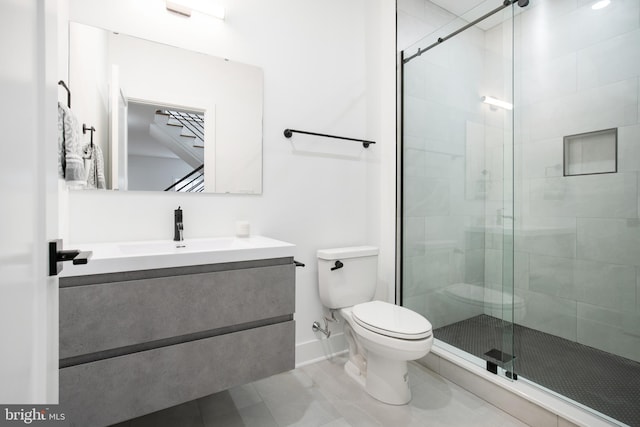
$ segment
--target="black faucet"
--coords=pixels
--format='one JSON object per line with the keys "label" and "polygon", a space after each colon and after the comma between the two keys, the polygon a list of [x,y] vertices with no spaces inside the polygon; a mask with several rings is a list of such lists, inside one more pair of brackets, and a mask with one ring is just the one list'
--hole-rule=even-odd
{"label": "black faucet", "polygon": [[178,209],[174,210],[174,241],[183,241],[183,221],[182,210],[179,205]]}

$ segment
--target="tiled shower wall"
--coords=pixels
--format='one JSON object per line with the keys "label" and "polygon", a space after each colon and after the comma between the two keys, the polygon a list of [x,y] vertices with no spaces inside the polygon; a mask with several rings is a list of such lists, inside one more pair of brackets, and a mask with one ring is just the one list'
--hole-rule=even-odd
{"label": "tiled shower wall", "polygon": [[[516,294],[526,301],[526,314],[518,323],[635,360],[640,362],[640,221],[638,217],[640,162],[640,3],[636,0],[616,0],[603,10],[591,10],[592,2],[571,0],[540,0],[516,18],[515,59],[515,194],[516,234],[515,272]],[[618,172],[610,174],[563,177],[563,136],[600,130],[618,128]],[[501,281],[501,246],[492,244],[491,231],[487,229],[486,270],[486,285],[496,287]],[[489,43],[502,42],[495,34],[502,29],[497,27],[488,31],[485,40]]]}

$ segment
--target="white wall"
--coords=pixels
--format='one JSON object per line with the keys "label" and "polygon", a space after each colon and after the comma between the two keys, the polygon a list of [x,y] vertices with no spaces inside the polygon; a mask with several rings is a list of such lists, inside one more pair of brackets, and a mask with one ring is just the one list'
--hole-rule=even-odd
{"label": "white wall", "polygon": [[[234,232],[234,221],[241,219],[250,221],[253,232],[297,244],[296,258],[308,266],[297,270],[296,303],[297,341],[297,363],[303,363],[331,350],[331,346],[322,346],[311,329],[312,322],[321,318],[323,311],[318,297],[315,252],[320,248],[362,244],[382,245],[380,263],[381,277],[379,295],[393,295],[395,190],[395,145],[394,2],[387,0],[334,0],[319,2],[307,0],[236,0],[227,2],[227,18],[224,22],[195,16],[187,19],[166,12],[162,0],[128,1],[69,0],[69,15],[71,20],[228,58],[262,67],[264,71],[264,157],[263,194],[259,196],[199,195],[89,191],[68,193],[67,212],[70,241],[80,242],[152,239],[170,239],[172,235],[172,212],[179,204],[184,211],[185,238],[229,235]],[[359,144],[295,135],[292,139],[285,139],[281,132],[287,127],[376,140],[377,144],[366,150]]]}
{"label": "white wall", "polygon": [[193,171],[192,167],[182,160],[177,158],[172,158],[138,155],[128,155],[128,162],[129,171],[128,178],[128,189],[146,191],[154,189],[157,191],[162,191],[171,184],[174,183]]}

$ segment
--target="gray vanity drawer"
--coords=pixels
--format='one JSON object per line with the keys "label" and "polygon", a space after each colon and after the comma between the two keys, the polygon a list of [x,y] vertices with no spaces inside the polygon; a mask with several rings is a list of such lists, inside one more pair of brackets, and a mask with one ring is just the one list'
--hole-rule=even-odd
{"label": "gray vanity drawer", "polygon": [[72,426],[92,427],[105,426],[149,413],[294,368],[294,339],[295,331],[294,321],[280,323],[214,337],[69,367],[60,370],[60,402],[64,407]]}
{"label": "gray vanity drawer", "polygon": [[214,330],[213,336],[225,332],[252,327],[250,323],[295,313],[295,276],[293,263],[288,264],[149,278],[101,283],[64,287],[60,288],[60,358],[64,359],[97,352]]}

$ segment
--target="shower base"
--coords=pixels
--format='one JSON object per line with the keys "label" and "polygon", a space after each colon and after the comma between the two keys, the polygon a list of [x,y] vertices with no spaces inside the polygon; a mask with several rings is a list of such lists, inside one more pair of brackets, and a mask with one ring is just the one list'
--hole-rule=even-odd
{"label": "shower base", "polygon": [[514,371],[520,376],[631,426],[640,426],[640,405],[637,400],[640,395],[640,363],[539,331],[518,325],[514,329],[514,348],[503,348],[503,333],[506,323],[499,319],[486,315],[481,315],[433,330],[435,338],[485,360],[497,361],[485,354],[496,354],[495,350],[513,353],[515,357]]}

